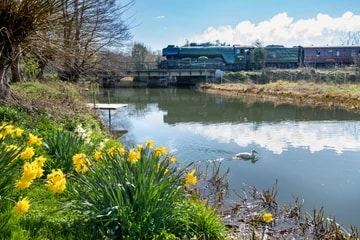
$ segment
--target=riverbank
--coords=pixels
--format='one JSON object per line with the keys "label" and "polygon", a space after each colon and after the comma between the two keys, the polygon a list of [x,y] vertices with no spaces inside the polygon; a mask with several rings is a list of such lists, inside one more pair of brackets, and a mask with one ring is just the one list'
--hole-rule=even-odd
{"label": "riverbank", "polygon": [[318,107],[326,109],[333,109],[337,108],[355,112],[360,112],[360,85],[354,84],[317,83],[305,81],[292,82],[282,81],[276,81],[276,82],[264,84],[242,83],[202,84],[198,85],[198,90],[216,94],[239,97],[245,97],[259,101],[270,101],[277,105],[282,104],[292,104],[298,106],[307,106]]}

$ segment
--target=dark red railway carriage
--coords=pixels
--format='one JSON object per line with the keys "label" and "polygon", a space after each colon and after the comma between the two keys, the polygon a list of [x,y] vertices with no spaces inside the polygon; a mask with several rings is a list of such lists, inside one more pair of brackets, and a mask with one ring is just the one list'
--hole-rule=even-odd
{"label": "dark red railway carriage", "polygon": [[329,46],[317,47],[314,46],[310,47],[304,47],[304,65],[306,66],[324,68],[330,68],[336,66],[341,66],[348,65],[359,64],[360,56],[360,46]]}

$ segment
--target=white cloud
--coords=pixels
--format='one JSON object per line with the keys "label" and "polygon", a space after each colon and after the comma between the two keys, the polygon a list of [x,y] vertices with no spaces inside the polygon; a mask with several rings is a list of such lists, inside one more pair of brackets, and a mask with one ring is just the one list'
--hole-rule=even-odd
{"label": "white cloud", "polygon": [[249,21],[244,21],[239,23],[234,27],[227,25],[216,28],[211,26],[206,29],[202,34],[194,35],[188,39],[192,42],[214,42],[217,40],[231,44],[238,44],[247,45],[252,44],[257,38],[266,45],[271,44],[281,44],[286,46],[303,45],[331,45],[340,44],[340,34],[346,32],[356,32],[360,31],[360,15],[355,15],[351,12],[345,12],[341,17],[333,18],[326,14],[319,13],[315,18],[295,20],[284,12],[276,15],[269,19],[256,24]]}
{"label": "white cloud", "polygon": [[161,15],[154,17],[157,19],[161,19],[159,20],[164,19],[165,19],[165,16]]}

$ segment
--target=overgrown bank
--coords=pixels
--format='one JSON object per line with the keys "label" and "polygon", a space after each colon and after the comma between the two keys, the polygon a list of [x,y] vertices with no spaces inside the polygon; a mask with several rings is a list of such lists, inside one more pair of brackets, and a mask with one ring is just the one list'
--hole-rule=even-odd
{"label": "overgrown bank", "polygon": [[317,83],[306,81],[291,82],[282,80],[271,83],[262,84],[244,83],[234,83],[210,84],[202,84],[198,86],[198,90],[207,92],[232,96],[245,97],[255,99],[259,101],[271,101],[277,104],[284,104],[282,103],[293,104],[299,106],[311,106],[329,109],[338,108],[356,112],[360,112],[360,85],[356,84]]}

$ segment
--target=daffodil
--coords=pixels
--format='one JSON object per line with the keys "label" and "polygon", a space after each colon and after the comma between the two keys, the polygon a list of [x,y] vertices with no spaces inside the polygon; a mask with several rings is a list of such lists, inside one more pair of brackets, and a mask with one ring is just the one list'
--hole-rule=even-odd
{"label": "daffodil", "polygon": [[140,152],[143,150],[143,145],[142,144],[138,144],[137,147],[137,151]]}
{"label": "daffodil", "polygon": [[32,184],[33,180],[19,179],[20,180],[16,180],[15,186],[17,187],[15,188],[22,190],[27,188]]}
{"label": "daffodil", "polygon": [[16,145],[12,144],[8,145],[7,145],[5,149],[5,151],[8,151],[6,152],[11,151],[15,151],[19,149],[20,148]]}
{"label": "daffodil", "polygon": [[66,186],[66,180],[65,176],[61,170],[59,169],[51,171],[53,172],[47,175],[46,186],[48,189],[56,193],[61,193],[65,190]]}
{"label": "daffodil", "polygon": [[175,156],[170,156],[168,159],[169,162],[172,163],[176,163],[177,160]]}
{"label": "daffodil", "polygon": [[83,173],[87,172],[89,170],[88,165],[90,165],[90,162],[86,155],[87,154],[81,153],[77,154],[75,154],[72,158],[74,166],[75,166],[75,170],[78,172]]}
{"label": "daffodil", "polygon": [[21,200],[15,203],[15,205],[13,209],[14,213],[18,216],[20,216],[27,212],[28,211],[30,207],[30,203],[28,199],[26,198],[28,197],[26,197]]}
{"label": "daffodil", "polygon": [[42,156],[38,156],[40,157],[36,157],[33,162],[35,164],[40,167],[44,167],[43,166],[46,160],[46,158]]}
{"label": "daffodil", "polygon": [[12,135],[12,134],[14,130],[14,126],[10,124],[3,124],[1,128],[2,129],[2,133],[4,136],[11,135]]}
{"label": "daffodil", "polygon": [[111,157],[113,157],[116,150],[114,147],[111,147],[106,150],[107,154]]}
{"label": "daffodil", "polygon": [[146,148],[149,148],[150,149],[154,147],[154,143],[153,140],[149,139],[146,141]]}
{"label": "daffodil", "polygon": [[126,151],[124,147],[120,147],[119,149],[118,147],[118,151],[121,156],[123,156],[124,155]]}
{"label": "daffodil", "polygon": [[30,133],[29,134],[27,144],[29,146],[33,145],[37,145],[38,146],[42,144],[42,138],[40,138]]}
{"label": "daffodil", "polygon": [[93,156],[94,159],[96,160],[100,160],[102,157],[102,152],[100,151],[96,151]]}
{"label": "daffodil", "polygon": [[30,162],[25,162],[23,166],[23,173],[21,179],[26,180],[24,181],[29,181],[33,180],[37,177],[38,171],[38,167],[34,164],[28,163]]}
{"label": "daffodil", "polygon": [[273,221],[273,217],[271,213],[265,213],[267,212],[263,213],[262,218],[263,221],[267,223],[271,223]]}
{"label": "daffodil", "polygon": [[21,137],[23,132],[24,132],[24,130],[18,127],[16,128],[15,128],[12,134],[13,137]]}
{"label": "daffodil", "polygon": [[191,172],[186,175],[185,180],[185,188],[189,188],[191,184],[192,185],[196,185],[197,181],[197,176],[194,175],[196,170],[194,168]]}
{"label": "daffodil", "polygon": [[135,151],[134,149],[131,149],[128,154],[128,158],[127,159],[131,164],[135,164],[140,158],[140,153]]}
{"label": "daffodil", "polygon": [[157,147],[159,148],[155,148],[153,151],[154,156],[157,157],[162,157],[160,156],[164,155],[168,153],[168,150],[164,147]]}
{"label": "daffodil", "polygon": [[35,152],[33,147],[26,147],[24,151],[20,154],[20,156],[23,160],[27,160],[32,158],[34,156]]}

